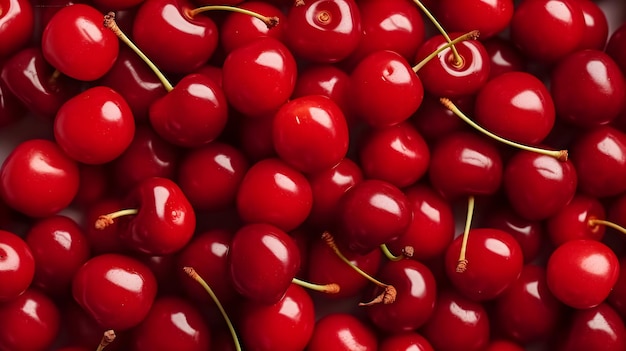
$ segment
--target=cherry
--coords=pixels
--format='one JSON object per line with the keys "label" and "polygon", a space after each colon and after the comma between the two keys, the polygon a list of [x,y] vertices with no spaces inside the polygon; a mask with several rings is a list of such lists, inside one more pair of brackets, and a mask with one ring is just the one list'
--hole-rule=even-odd
{"label": "cherry", "polygon": [[520,151],[511,157],[505,166],[503,180],[505,192],[511,206],[521,217],[530,220],[540,220],[545,219],[555,214],[574,198],[578,181],[577,174],[571,161],[560,161],[552,157],[527,151]]}
{"label": "cherry", "polygon": [[78,190],[79,172],[76,162],[67,156],[57,144],[51,141],[43,139],[32,139],[23,142],[16,146],[4,161],[0,170],[0,194],[5,202],[11,207],[20,212],[32,217],[45,217],[56,213],[68,206],[72,201]]}
{"label": "cherry", "polygon": [[293,99],[281,106],[274,116],[272,133],[274,148],[281,159],[296,169],[304,173],[310,173],[333,167],[345,157],[348,150],[349,134],[347,123],[344,115],[339,106],[326,96],[318,95],[310,95]]}
{"label": "cherry", "polygon": [[420,80],[408,64],[407,60],[394,51],[384,50],[378,50],[365,57],[355,66],[350,75],[352,110],[357,117],[374,127],[391,126],[407,120],[419,107],[423,99],[424,90]]}
{"label": "cherry", "polygon": [[242,314],[239,321],[239,331],[245,349],[252,349],[260,351],[295,351],[305,349],[313,333],[315,322],[314,304],[307,292],[300,286],[291,283],[282,299],[274,304],[269,305],[254,301],[245,301],[241,307]]}
{"label": "cherry", "polygon": [[[285,43],[286,31],[286,26],[282,24],[287,22],[287,16],[275,5],[267,2],[255,1],[247,1],[238,6],[241,9],[251,11],[262,14],[268,17],[273,17],[277,19],[279,25],[269,27],[260,19],[248,14],[236,12],[229,13],[220,25],[220,45],[227,54],[237,48],[250,42],[259,37],[271,36]],[[219,5],[224,5],[226,2],[220,2]]]}
{"label": "cherry", "polygon": [[97,9],[85,4],[72,4],[61,9],[51,18],[44,30],[42,40],[42,49],[44,57],[48,62],[62,73],[79,80],[92,81],[102,77],[113,65],[118,55],[119,45],[116,36],[104,27],[102,23],[102,15]]}
{"label": "cherry", "polygon": [[[477,94],[475,103],[474,116],[476,123],[501,137],[525,144],[538,144],[546,138],[554,126],[555,118],[555,107],[550,93],[542,81],[527,72],[510,72],[502,74],[488,81]],[[506,120],[501,116],[507,116]]]}
{"label": "cherry", "polygon": [[33,280],[35,272],[35,261],[31,249],[23,239],[15,234],[4,230],[0,230],[0,277],[4,283],[0,287],[0,302],[10,301],[24,293],[31,284]]}
{"label": "cherry", "polygon": [[486,39],[494,36],[498,34],[508,27],[514,12],[514,4],[512,0],[487,1],[465,1],[443,0],[437,4],[435,12],[443,27],[450,31],[464,32],[472,30],[479,30],[482,38]]}
{"label": "cherry", "polygon": [[138,325],[149,313],[156,295],[157,287],[155,276],[146,265],[131,257],[112,253],[92,257],[78,270],[73,279],[72,286],[72,294],[76,302],[93,318],[104,328],[122,331]]}
{"label": "cherry", "polygon": [[595,222],[606,219],[606,214],[603,205],[598,199],[581,194],[576,194],[569,204],[564,207],[556,214],[547,220],[547,232],[553,244],[558,246],[570,240],[581,239],[587,239],[600,241],[603,237],[605,232],[605,226]]}
{"label": "cherry", "polygon": [[338,228],[337,236],[338,242],[348,249],[358,253],[365,254],[398,237],[405,232],[411,222],[412,212],[410,204],[405,194],[398,188],[390,183],[375,179],[366,179],[350,187],[344,194],[340,200],[338,212]]}
{"label": "cherry", "polygon": [[[605,300],[618,279],[619,271],[619,262],[614,252],[607,246],[599,241],[584,239],[578,239],[569,241],[556,248],[550,256],[547,265],[547,283],[554,296],[566,305],[580,309],[591,308],[597,306]],[[581,281],[586,283],[581,285]]]}
{"label": "cherry", "polygon": [[[528,220],[521,217],[513,210],[509,206],[496,208],[486,216],[483,227],[497,229],[504,231],[512,235],[520,245],[525,263],[531,262],[538,258],[544,248],[546,241],[546,230],[543,221],[536,220]],[[501,207],[501,204],[496,205]]]}
{"label": "cherry", "polygon": [[438,293],[434,310],[431,317],[421,331],[425,337],[429,340],[434,349],[444,351],[461,350],[482,350],[488,345],[490,332],[488,315],[485,309],[480,303],[472,301],[453,291],[449,290],[444,290]]}
{"label": "cherry", "polygon": [[407,122],[388,127],[370,130],[361,142],[359,149],[359,160],[366,178],[373,178],[387,181],[400,188],[408,186],[418,181],[426,174],[430,158],[430,151],[425,141],[413,125]]}
{"label": "cherry", "polygon": [[115,221],[104,228],[97,229],[94,225],[103,213],[113,213],[123,207],[123,200],[115,197],[104,197],[89,205],[84,212],[84,223],[82,227],[89,243],[91,253],[94,255],[105,253],[120,253],[128,251],[127,243],[119,236],[120,228],[120,223]]}
{"label": "cherry", "polygon": [[260,161],[252,165],[245,174],[237,193],[236,200],[236,205],[238,213],[245,222],[265,222],[276,226],[285,231],[294,229],[304,222],[311,210],[312,204],[312,191],[309,183],[303,174],[279,159],[269,158]]}
{"label": "cherry", "polygon": [[551,91],[557,114],[562,119],[577,126],[588,127],[606,124],[616,118],[624,106],[626,99],[626,83],[619,67],[609,55],[601,51],[595,50],[581,50],[567,56],[560,61],[552,71],[551,80]]}
{"label": "cherry", "polygon": [[403,333],[397,333],[384,337],[379,344],[379,351],[435,351],[429,341],[420,334],[416,332],[405,332]]}
{"label": "cherry", "polygon": [[498,326],[498,330],[506,337],[526,345],[535,342],[544,340],[558,330],[565,309],[563,304],[557,300],[548,288],[545,267],[534,264],[529,264],[524,266],[518,279],[495,300],[493,315]]}
{"label": "cherry", "polygon": [[164,350],[182,349],[192,351],[203,351],[209,349],[211,335],[209,327],[202,314],[197,310],[195,306],[179,297],[160,297],[155,300],[149,312],[143,321],[133,329],[131,345],[133,351]]}
{"label": "cherry", "polygon": [[423,326],[433,314],[437,297],[437,284],[431,271],[423,264],[415,260],[403,259],[397,261],[387,261],[381,268],[377,276],[395,287],[397,291],[397,296],[394,302],[389,304],[380,303],[367,306],[367,316],[377,328],[387,332],[411,331]]}
{"label": "cherry", "polygon": [[595,307],[588,309],[574,311],[567,326],[565,339],[559,350],[567,351],[588,350],[601,348],[604,350],[623,350],[626,346],[626,329],[623,322],[618,313],[605,303],[603,303]]}
{"label": "cherry", "polygon": [[107,87],[97,86],[86,90],[66,101],[58,110],[54,123],[54,130],[55,138],[60,147],[71,157],[80,162],[88,164],[101,164],[109,162],[121,155],[131,143],[135,132],[135,122],[130,108],[122,96],[117,92]]}
{"label": "cherry", "polygon": [[350,314],[337,312],[326,315],[317,321],[311,338],[307,346],[307,350],[312,351],[320,351],[324,350],[333,351],[343,351],[356,350],[369,351],[378,350],[377,339],[372,330],[361,320]]}
{"label": "cherry", "polygon": [[483,44],[489,56],[490,60],[489,79],[491,79],[503,73],[509,72],[524,71],[526,70],[526,61],[523,56],[510,40],[496,36],[482,41]]}
{"label": "cherry", "polygon": [[286,46],[276,39],[269,37],[259,38],[232,51],[226,58],[223,65],[223,86],[228,102],[237,110],[247,116],[261,116],[273,113],[292,95],[296,80],[296,60]]}
{"label": "cherry", "polygon": [[71,285],[73,276],[78,270],[90,257],[90,249],[88,240],[77,222],[67,216],[55,215],[37,221],[28,231],[24,239],[30,248],[35,262],[35,272],[33,284],[44,292],[57,297],[70,292]]}
{"label": "cherry", "polygon": [[11,300],[0,305],[0,324],[4,326],[0,331],[0,349],[7,350],[46,350],[51,347],[59,332],[60,328],[60,312],[54,301],[46,295],[34,289],[28,289],[21,295]]}
{"label": "cherry", "polygon": [[596,3],[592,1],[578,0],[577,1],[583,13],[585,24],[585,29],[580,43],[578,47],[580,49],[587,49],[604,50],[605,46],[607,43],[609,29],[607,17],[600,6]]}
{"label": "cherry", "polygon": [[[431,146],[446,135],[456,131],[468,129],[467,124],[460,119],[451,111],[440,103],[439,97],[434,96],[426,93],[424,99],[417,112],[411,117],[410,122],[414,124],[422,136],[428,141]],[[473,110],[475,98],[472,96],[465,96],[467,97],[453,98],[455,105],[464,110]]]}
{"label": "cherry", "polygon": [[534,60],[544,62],[554,62],[564,57],[578,48],[581,42],[585,28],[585,20],[582,9],[577,0],[532,0],[521,2],[516,8],[510,23],[511,39],[526,56]]}
{"label": "cherry", "polygon": [[34,31],[34,14],[33,7],[30,1],[18,0],[9,0],[3,2],[2,6],[3,10],[0,16],[0,41],[4,43],[0,49],[0,59],[5,58],[16,52],[29,41]]}
{"label": "cherry", "polygon": [[623,73],[626,72],[626,50],[623,50],[623,46],[622,44],[626,38],[626,24],[621,24],[614,30],[610,36],[606,45],[605,52],[611,57],[612,57],[621,69]]}

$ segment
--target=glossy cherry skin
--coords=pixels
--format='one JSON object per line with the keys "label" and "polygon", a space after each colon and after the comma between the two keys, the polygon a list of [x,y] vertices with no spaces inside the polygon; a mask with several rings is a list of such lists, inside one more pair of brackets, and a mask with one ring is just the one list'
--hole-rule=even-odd
{"label": "glossy cherry skin", "polygon": [[261,223],[256,223],[243,226],[234,234],[229,250],[229,270],[235,289],[246,298],[266,304],[273,304],[278,302],[288,289],[300,266],[300,252],[294,240],[284,231],[272,225]]}
{"label": "glossy cherry skin", "polygon": [[423,328],[422,333],[430,342],[434,349],[443,351],[462,350],[481,350],[488,345],[490,335],[489,318],[486,310],[481,304],[470,300],[457,293],[450,290],[445,290],[438,293],[438,295],[434,310],[431,317]]}
{"label": "glossy cherry skin", "polygon": [[337,104],[327,97],[320,95],[311,95],[293,99],[281,106],[274,116],[272,133],[274,148],[281,159],[303,173],[309,173],[323,170],[334,166],[342,160],[347,154],[349,141],[349,130],[344,114]]}
{"label": "glossy cherry skin", "polygon": [[192,16],[190,12],[195,6],[188,0],[151,0],[142,2],[137,12],[132,26],[132,38],[141,49],[159,68],[169,73],[186,74],[191,72],[206,63],[213,54],[217,46],[218,39],[217,26],[209,17],[202,15]]}
{"label": "glossy cherry skin", "polygon": [[135,132],[135,124],[132,112],[125,100],[119,93],[107,87],[97,86],[86,90],[66,101],[58,110],[54,123],[54,132],[55,138],[60,147],[71,157],[80,162],[88,164],[101,164],[109,162],[121,155],[130,144]]}
{"label": "glossy cherry skin", "polygon": [[149,313],[156,295],[157,287],[155,276],[146,265],[131,257],[118,254],[102,254],[91,258],[79,269],[73,279],[72,286],[72,294],[76,302],[94,318],[102,327],[122,331],[138,325]]}
{"label": "glossy cherry skin", "polygon": [[149,110],[149,117],[151,125],[160,136],[172,144],[185,147],[199,147],[215,139],[222,133],[228,118],[228,111],[226,97],[222,89],[217,82],[204,74],[188,74],[167,94],[152,103]]}
{"label": "glossy cherry skin", "polygon": [[397,333],[384,337],[379,344],[379,351],[434,351],[433,347],[425,337],[416,332],[406,332],[404,333]]}
{"label": "glossy cherry skin", "polygon": [[31,284],[33,280],[35,272],[35,260],[32,252],[30,248],[22,238],[11,232],[4,230],[0,230],[0,276],[3,282],[4,282],[0,288],[0,302],[6,302],[14,299],[24,292]]}
{"label": "glossy cherry skin", "polygon": [[603,303],[595,307],[588,309],[575,311],[572,315],[566,330],[566,335],[562,345],[560,345],[559,351],[578,351],[595,349],[599,349],[615,351],[626,349],[626,330],[623,321],[617,312],[611,308],[608,304]]}
{"label": "glossy cherry skin", "polygon": [[415,260],[404,259],[399,261],[389,261],[384,264],[377,276],[382,281],[395,287],[397,292],[396,300],[390,304],[379,303],[367,307],[367,316],[376,327],[387,332],[397,332],[414,330],[424,325],[432,315],[437,297],[437,284],[431,271],[423,264]]}
{"label": "glossy cherry skin", "polygon": [[569,241],[556,248],[549,258],[547,265],[547,281],[550,289],[557,299],[569,306],[580,309],[595,307],[605,300],[618,279],[619,271],[619,263],[615,254],[609,247],[602,243],[594,240],[579,239]]}
{"label": "glossy cherry skin", "polygon": [[177,182],[194,208],[201,210],[215,210],[224,209],[235,204],[238,189],[249,167],[249,162],[242,152],[229,144],[218,141],[213,141],[205,146],[187,151],[183,156],[178,166],[177,177]]}
{"label": "glossy cherry skin", "polygon": [[29,230],[26,235],[25,240],[30,248],[35,261],[35,272],[33,284],[48,294],[58,296],[65,293],[69,293],[73,277],[76,272],[90,257],[89,243],[80,226],[71,218],[60,215],[55,215],[37,221]]}
{"label": "glossy cherry skin", "polygon": [[521,2],[514,12],[510,25],[512,40],[525,55],[534,60],[546,62],[554,62],[577,49],[582,39],[585,28],[585,20],[580,6],[577,1],[567,0],[533,0]]}
{"label": "glossy cherry skin", "polygon": [[360,40],[361,29],[360,14],[356,1],[352,0],[314,0],[307,1],[302,5],[291,6],[288,11],[286,24],[287,28],[285,40],[287,44],[296,57],[310,61],[317,62],[331,63],[341,61],[354,51]]}
{"label": "glossy cherry skin", "polygon": [[430,151],[426,142],[413,125],[406,121],[397,125],[370,130],[361,142],[359,149],[359,161],[364,173],[365,177],[383,180],[391,183],[400,188],[406,187],[418,181],[426,174],[430,159]]}
{"label": "glossy cherry skin", "polygon": [[579,239],[586,239],[599,241],[603,238],[606,227],[601,224],[594,224],[593,220],[606,220],[606,214],[603,205],[598,199],[582,194],[577,194],[571,201],[556,214],[547,220],[547,232],[553,244],[558,246],[570,240]]}
{"label": "glossy cherry skin", "polygon": [[196,227],[196,218],[195,211],[178,185],[170,179],[158,177],[151,177],[140,182],[131,193],[126,201],[126,208],[137,208],[139,212],[123,223],[124,227],[120,233],[121,238],[126,242],[128,246],[138,251],[151,255],[164,255],[176,252],[183,248],[191,239]]}
{"label": "glossy cherry skin", "polygon": [[509,39],[496,36],[482,41],[490,59],[489,79],[493,78],[503,73],[517,71],[526,71],[526,59],[519,51]]}
{"label": "glossy cherry skin", "polygon": [[607,16],[596,2],[591,1],[577,0],[580,7],[583,12],[585,23],[585,28],[579,47],[581,49],[589,49],[604,50],[605,46],[607,43],[609,29]]}
{"label": "glossy cherry skin", "polygon": [[312,351],[348,351],[352,350],[371,351],[378,350],[377,339],[370,327],[352,314],[338,312],[326,315],[317,321],[311,339],[307,346],[307,350]]}
{"label": "glossy cherry skin", "polygon": [[[476,40],[467,40],[455,45],[462,62],[457,64],[450,48],[444,50],[422,67],[417,73],[423,84],[425,91],[439,97],[455,97],[474,94],[485,84],[489,76],[490,62],[487,52],[482,44]],[[415,62],[419,62],[448,42],[442,35],[435,35],[424,42],[420,47],[416,55]],[[451,40],[458,37],[461,33],[450,33]]]}
{"label": "glossy cherry skin", "polygon": [[490,140],[471,132],[460,131],[448,135],[435,144],[431,150],[431,160],[429,170],[429,178],[433,187],[446,198],[452,199],[470,195],[489,195],[495,193],[501,186],[503,169],[502,160],[498,150]]}
{"label": "glossy cherry skin", "polygon": [[296,228],[306,220],[312,208],[312,191],[309,183],[303,174],[279,159],[269,158],[260,161],[252,165],[245,174],[236,196],[236,205],[238,213],[245,222],[264,222],[277,226],[286,232]]}
{"label": "glossy cherry skin", "polygon": [[350,75],[351,87],[352,111],[363,121],[369,125],[375,127],[391,126],[407,120],[419,107],[423,99],[424,89],[420,80],[404,58],[395,52],[387,50],[378,50],[365,57],[355,66]]}
{"label": "glossy cherry skin", "polygon": [[203,351],[209,349],[211,333],[208,325],[203,315],[194,305],[178,297],[160,297],[155,300],[150,311],[142,322],[137,327],[133,329],[131,345],[131,350],[135,351],[162,350],[171,350],[176,349],[194,351]]}
{"label": "glossy cherry skin", "polygon": [[2,6],[3,10],[0,16],[0,40],[3,44],[0,50],[0,59],[8,57],[17,51],[28,42],[32,35],[34,30],[34,13],[32,4],[28,1],[18,0],[8,0],[3,2]]}
{"label": "glossy cherry skin", "polygon": [[544,340],[549,336],[556,332],[562,319],[565,306],[555,298],[549,289],[547,284],[545,267],[533,264],[525,265],[518,279],[503,293],[495,300],[493,316],[502,335],[523,344]]}
{"label": "glossy cherry skin", "polygon": [[605,197],[617,195],[626,190],[626,184],[620,181],[626,174],[626,133],[610,126],[603,126],[586,131],[573,141],[571,148],[572,160],[578,176],[579,189],[587,195],[595,197]]}
{"label": "glossy cherry skin", "polygon": [[34,289],[29,289],[21,295],[12,300],[0,305],[0,323],[4,326],[0,332],[0,349],[5,350],[14,350],[18,351],[25,350],[46,350],[50,347],[56,339],[60,330],[60,313],[59,309],[53,300],[46,295]]}
{"label": "glossy cherry skin", "polygon": [[551,91],[558,117],[570,123],[584,127],[596,126],[606,124],[616,118],[624,106],[626,95],[626,83],[623,75],[619,67],[609,55],[599,50],[582,50],[569,55],[559,62],[552,71],[551,80]]}
{"label": "glossy cherry skin", "polygon": [[366,179],[356,184],[346,191],[340,200],[338,216],[338,224],[339,228],[336,236],[339,241],[350,250],[363,254],[367,253],[383,244],[400,236],[409,226],[412,215],[412,210],[406,195],[398,188],[390,183],[375,179]]}
{"label": "glossy cherry skin", "polygon": [[267,351],[296,351],[305,349],[313,333],[315,322],[315,314],[313,302],[305,289],[297,285],[291,284],[282,299],[276,303],[268,305],[259,302],[249,301],[244,302],[238,326],[239,335],[243,343],[243,347],[248,350]]}
{"label": "glossy cherry skin", "polygon": [[526,144],[537,144],[547,137],[555,122],[555,106],[549,91],[541,80],[529,73],[523,72],[509,72],[500,75],[488,81],[478,93],[475,105],[474,118],[477,123],[488,130],[504,138]]}
{"label": "glossy cherry skin", "polygon": [[68,206],[72,201],[78,190],[79,172],[76,162],[67,156],[57,144],[51,141],[43,139],[32,139],[21,143],[14,148],[5,160],[0,171],[0,194],[5,202],[12,208],[31,217],[44,217],[54,214]]}
{"label": "glossy cherry skin", "polygon": [[572,161],[560,161],[550,156],[542,155],[528,151],[519,151],[506,163],[503,180],[505,192],[511,206],[520,216],[529,220],[539,220],[548,218],[556,213],[574,198],[578,180]]}
{"label": "glossy cherry skin", "polygon": [[238,6],[239,8],[256,12],[264,16],[277,18],[278,24],[269,28],[264,22],[257,18],[249,15],[236,12],[229,13],[220,25],[220,44],[225,53],[229,53],[235,49],[252,41],[260,37],[271,36],[285,43],[287,16],[277,6],[268,2],[254,1],[247,1]]}
{"label": "glossy cherry skin", "polygon": [[509,26],[514,10],[514,2],[511,0],[487,1],[473,1],[469,0],[465,1],[444,0],[438,2],[436,9],[437,18],[447,31],[466,32],[473,30],[479,30],[481,40],[492,37],[499,33]]}
{"label": "glossy cherry skin", "polygon": [[520,245],[525,263],[531,262],[538,258],[545,246],[546,242],[546,229],[543,221],[528,220],[519,216],[514,210],[507,206],[498,208],[490,211],[488,216],[486,216],[484,225],[482,227],[497,229],[504,231],[512,235]]}
{"label": "glossy cherry skin", "polygon": [[223,65],[223,86],[228,102],[237,110],[247,116],[263,116],[274,112],[288,100],[292,93],[295,86],[297,69],[295,59],[286,46],[276,39],[269,37],[264,37],[255,40],[232,51],[226,58]]}
{"label": "glossy cherry skin", "polygon": [[443,254],[454,238],[455,230],[455,222],[451,204],[447,201],[432,188],[422,184],[417,184],[405,189],[404,191],[411,205],[413,214],[411,223],[405,232],[395,240],[386,243],[387,247],[398,255],[405,247],[409,246],[413,248],[413,258],[419,261],[428,260],[435,258]]}
{"label": "glossy cherry skin", "polygon": [[103,14],[93,7],[83,4],[72,4],[61,9],[51,18],[43,32],[42,43],[43,55],[50,64],[63,73],[77,80],[92,81],[101,77],[111,68],[117,57],[119,50],[119,41],[116,35],[110,30],[103,26]]}
{"label": "glossy cherry skin", "polygon": [[608,41],[606,45],[605,51],[608,55],[612,57],[622,70],[622,72],[626,72],[626,50],[623,50],[624,48],[623,44],[626,39],[626,24],[622,24],[616,28],[610,36]]}

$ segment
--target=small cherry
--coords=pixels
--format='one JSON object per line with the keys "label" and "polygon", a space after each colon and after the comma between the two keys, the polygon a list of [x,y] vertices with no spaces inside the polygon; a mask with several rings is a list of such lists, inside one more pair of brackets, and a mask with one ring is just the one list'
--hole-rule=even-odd
{"label": "small cherry", "polygon": [[29,42],[34,32],[34,27],[35,18],[33,6],[30,1],[20,0],[9,0],[2,4],[3,11],[0,14],[0,40],[3,44],[0,50],[0,60],[12,55]]}
{"label": "small cherry", "polygon": [[35,260],[31,249],[26,242],[22,238],[11,232],[4,230],[0,230],[0,279],[4,282],[0,287],[0,302],[5,302],[13,300],[23,293],[30,287],[34,277],[35,271]]}
{"label": "small cherry", "polygon": [[360,319],[350,314],[346,313],[336,312],[327,315],[319,319],[316,323],[310,340],[307,346],[307,351],[349,351],[353,350],[368,351],[378,350],[377,339],[371,328]]}

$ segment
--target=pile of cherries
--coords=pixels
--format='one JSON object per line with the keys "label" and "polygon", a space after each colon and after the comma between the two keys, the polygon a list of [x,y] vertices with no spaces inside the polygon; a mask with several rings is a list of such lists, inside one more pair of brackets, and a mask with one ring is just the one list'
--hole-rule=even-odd
{"label": "pile of cherries", "polygon": [[3,157],[0,173],[0,351],[173,350],[320,351],[405,351],[626,350],[626,32],[626,24],[610,22],[602,6],[623,10],[610,18],[626,18],[626,10],[620,0],[249,0],[0,0],[0,128]]}

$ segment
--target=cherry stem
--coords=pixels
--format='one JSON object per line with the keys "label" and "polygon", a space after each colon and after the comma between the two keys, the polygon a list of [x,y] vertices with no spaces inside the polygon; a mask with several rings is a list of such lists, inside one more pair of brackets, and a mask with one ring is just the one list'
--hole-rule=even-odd
{"label": "cherry stem", "polygon": [[95,223],[95,228],[99,230],[105,229],[105,228],[114,223],[114,220],[119,217],[135,215],[138,213],[138,209],[126,209],[122,210],[99,216]]}
{"label": "cherry stem", "polygon": [[380,247],[382,252],[387,258],[388,259],[392,261],[399,261],[405,258],[406,256],[405,252],[408,252],[407,248],[403,249],[403,250],[402,254],[398,255],[394,255],[386,244],[381,244]]}
{"label": "cherry stem", "polygon": [[59,70],[55,69],[52,73],[50,77],[49,78],[48,83],[53,83],[57,81],[61,76],[62,73]]}
{"label": "cherry stem", "polygon": [[475,129],[489,137],[503,143],[516,148],[552,157],[560,161],[567,161],[568,157],[568,150],[551,150],[525,145],[503,138],[487,130],[473,121],[462,112],[458,108],[449,98],[440,98],[440,102],[448,109],[464,121]]}
{"label": "cherry stem", "polygon": [[242,351],[240,343],[233,325],[225,310],[223,306],[211,288],[201,276],[196,272],[194,268],[190,267],[184,267],[183,269],[185,273],[201,285],[206,291],[214,302],[218,308],[224,319],[230,332],[234,342],[236,351]]}
{"label": "cherry stem", "polygon": [[621,233],[626,234],[626,228],[623,227],[613,222],[612,222],[605,220],[594,218],[588,220],[588,225],[594,227],[599,225],[603,225],[610,228],[614,229],[620,232]]}
{"label": "cherry stem", "polygon": [[462,273],[466,270],[468,262],[466,258],[467,245],[473,214],[475,201],[474,196],[469,196],[468,201],[468,206],[466,220],[463,235],[459,258],[456,269],[456,273]]}
{"label": "cherry stem", "polygon": [[305,5],[305,1],[303,0],[295,0],[294,2],[294,6],[303,6]]}
{"label": "cherry stem", "polygon": [[[419,0],[414,0],[414,2],[426,16],[433,24],[446,40],[449,44],[452,42],[451,38],[432,14]],[[452,45],[451,48],[454,57],[454,61],[453,65],[456,67],[461,67],[464,63],[462,58],[456,49],[454,45]]]}
{"label": "cherry stem", "polygon": [[192,17],[192,18],[201,13],[209,11],[221,10],[235,12],[251,16],[256,18],[264,22],[267,28],[271,28],[275,26],[279,23],[279,18],[275,16],[270,17],[262,15],[256,12],[241,8],[233,6],[221,5],[206,5],[208,6],[203,6],[187,11],[188,16]]}
{"label": "cherry stem", "polygon": [[333,294],[339,293],[340,289],[339,285],[335,283],[323,284],[317,284],[305,281],[295,277],[292,280],[293,283],[305,288],[316,291],[324,293]]}
{"label": "cherry stem", "polygon": [[440,53],[445,50],[449,48],[453,48],[455,43],[456,44],[463,41],[470,40],[474,40],[478,38],[480,34],[478,30],[473,30],[455,39],[443,46],[442,46],[430,54],[422,60],[411,69],[416,73],[426,64]]}
{"label": "cherry stem", "polygon": [[101,339],[100,343],[97,348],[96,351],[100,351],[104,350],[107,346],[115,340],[116,336],[114,330],[108,330],[106,331],[105,331],[102,338]]}
{"label": "cherry stem", "polygon": [[173,85],[169,81],[152,61],[139,49],[118,26],[115,20],[115,12],[110,12],[104,16],[104,26],[114,32],[119,39],[123,42],[141,58],[150,68],[156,75],[166,90],[168,93],[173,89]]}

